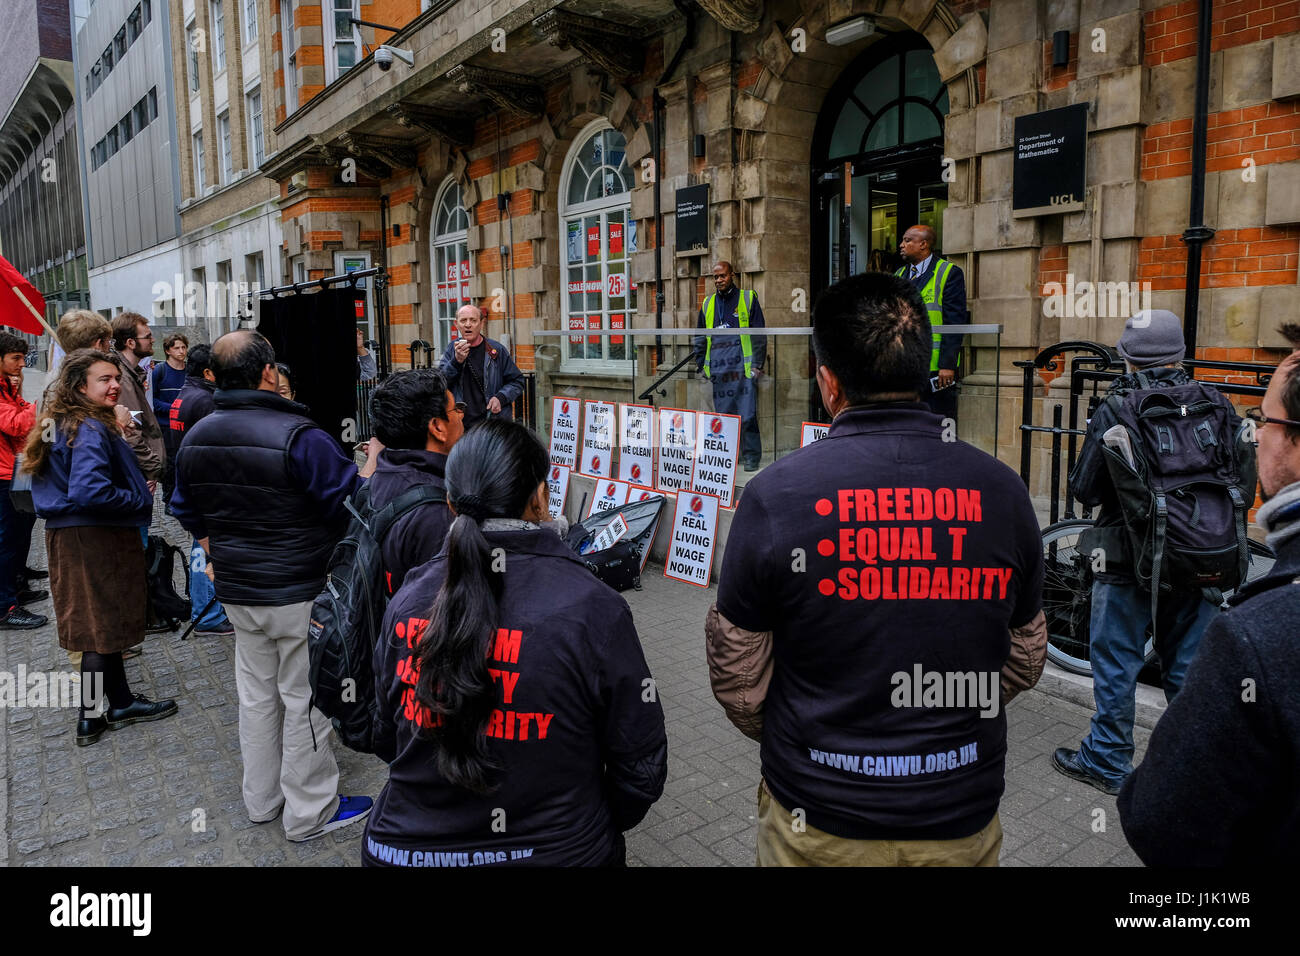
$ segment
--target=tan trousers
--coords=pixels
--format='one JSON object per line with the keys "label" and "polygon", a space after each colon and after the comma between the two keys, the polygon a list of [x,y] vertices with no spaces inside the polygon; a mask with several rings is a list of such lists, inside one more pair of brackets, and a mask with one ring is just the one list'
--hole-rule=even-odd
{"label": "tan trousers", "polygon": [[[338,768],[330,746],[331,724],[316,708],[309,708],[307,633],[312,601],[277,607],[225,606],[236,633],[235,666],[240,709],[239,726],[243,764],[243,795],[250,820],[268,822],[283,808],[283,827],[289,840],[302,839],[332,818],[338,807]],[[313,749],[312,727],[317,745]]]}
{"label": "tan trousers", "polygon": [[799,821],[773,798],[765,784],[761,781],[758,796],[757,866],[968,866],[997,867],[1003,833],[998,816],[976,834],[965,838],[950,840],[862,840],[837,837]]}

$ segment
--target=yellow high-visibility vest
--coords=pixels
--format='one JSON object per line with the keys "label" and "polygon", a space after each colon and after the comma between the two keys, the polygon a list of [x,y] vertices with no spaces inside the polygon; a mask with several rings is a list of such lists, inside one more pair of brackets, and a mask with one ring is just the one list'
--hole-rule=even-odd
{"label": "yellow high-visibility vest", "polygon": [[[741,328],[748,328],[753,294],[753,290],[741,290],[738,303],[738,317]],[[752,378],[752,336],[741,334],[740,338],[742,351],[745,377]],[[705,301],[704,310],[706,329],[714,329],[716,293],[708,296]],[[710,376],[710,359],[713,336],[708,336],[706,342],[706,347],[703,368],[703,373],[706,377]]]}
{"label": "yellow high-visibility vest", "polygon": [[[939,256],[935,261],[934,267],[926,284],[920,291],[921,297],[926,306],[928,316],[931,326],[943,325],[943,295],[953,263]],[[933,344],[930,370],[935,373],[938,369],[941,335],[935,332],[932,336]],[[907,279],[910,266],[904,266],[894,274]]]}

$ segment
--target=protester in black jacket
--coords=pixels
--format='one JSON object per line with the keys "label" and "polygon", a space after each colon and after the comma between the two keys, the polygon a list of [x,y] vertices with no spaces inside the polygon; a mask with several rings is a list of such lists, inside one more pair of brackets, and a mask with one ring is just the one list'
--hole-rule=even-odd
{"label": "protester in black jacket", "polygon": [[372,509],[376,513],[410,489],[427,485],[439,491],[439,499],[414,507],[391,526],[380,545],[390,595],[397,592],[409,570],[427,561],[440,551],[453,517],[445,501],[444,474],[448,452],[464,432],[464,406],[456,403],[442,375],[437,370],[423,369],[392,374],[375,392],[371,400],[370,413],[375,435],[385,445],[370,483]]}
{"label": "protester in black jacket", "polygon": [[615,865],[623,862],[622,832],[636,825],[661,794],[666,774],[666,738],[662,711],[627,605],[614,591],[598,581],[558,536],[536,524],[547,516],[547,451],[525,427],[492,419],[465,435],[449,456],[445,480],[455,519],[442,554],[410,573],[386,612],[374,660],[379,717],[375,734],[378,755],[390,762],[390,777],[367,824],[362,861],[368,865],[467,866],[484,864]]}
{"label": "protester in black jacket", "polygon": [[[1289,865],[1300,851],[1300,703],[1295,692],[1300,685],[1300,351],[1280,365],[1259,408],[1250,411],[1257,422],[1259,476],[1265,503],[1256,516],[1278,558],[1268,574],[1242,588],[1230,599],[1233,609],[1217,617],[1207,630],[1181,690],[1157,724],[1144,759],[1127,780],[1117,800],[1125,836],[1145,864],[1166,866]],[[1300,325],[1287,325],[1282,332],[1300,349]]]}
{"label": "protester in black jacket", "polygon": [[175,401],[171,404],[168,424],[174,445],[178,450],[187,430],[204,417],[212,412],[215,407],[213,396],[216,390],[215,374],[211,366],[211,346],[200,344],[189,350],[186,369],[186,379]]}

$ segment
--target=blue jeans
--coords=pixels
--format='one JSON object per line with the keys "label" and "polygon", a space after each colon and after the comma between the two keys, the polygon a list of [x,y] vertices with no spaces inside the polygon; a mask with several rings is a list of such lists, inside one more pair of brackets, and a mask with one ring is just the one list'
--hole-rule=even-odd
{"label": "blue jeans", "polygon": [[207,560],[202,548],[197,539],[193,539],[190,557],[190,592],[192,608],[192,620],[197,621],[196,629],[201,630],[222,630],[230,627],[225,611],[220,602],[214,603],[208,614],[200,619],[200,615],[209,602],[216,596],[214,586],[202,569],[206,566]]}
{"label": "blue jeans", "polygon": [[13,506],[10,496],[11,480],[0,480],[0,616],[5,615],[14,606],[20,585],[20,579],[25,570],[35,516],[17,511]]}
{"label": "blue jeans", "polygon": [[[1118,786],[1131,773],[1134,750],[1135,697],[1139,673],[1143,666],[1147,627],[1151,620],[1151,594],[1132,583],[1098,581],[1093,584],[1090,628],[1091,654],[1096,711],[1089,732],[1079,747],[1079,764]],[[1219,611],[1219,606],[1206,601],[1199,591],[1175,592],[1160,596],[1155,646],[1160,659],[1162,685],[1168,701],[1176,695],[1208,625]]]}

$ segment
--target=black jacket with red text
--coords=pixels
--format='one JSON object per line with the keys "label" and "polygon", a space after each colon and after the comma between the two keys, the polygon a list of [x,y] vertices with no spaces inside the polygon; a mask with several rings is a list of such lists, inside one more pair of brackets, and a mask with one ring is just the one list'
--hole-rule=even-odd
{"label": "black jacket with red text", "polygon": [[637,824],[661,794],[666,775],[666,738],[663,714],[628,607],[617,593],[599,581],[552,530],[485,531],[490,546],[504,548],[505,571],[499,618],[487,655],[498,704],[487,726],[488,752],[498,765],[494,791],[483,796],[449,783],[438,771],[435,741],[416,735],[415,652],[446,570],[445,553],[411,571],[388,607],[373,658],[379,714],[375,729],[376,753],[390,763],[390,777],[367,822],[363,853],[367,864],[408,866],[466,866],[486,864],[601,865],[621,862],[621,833]]}

